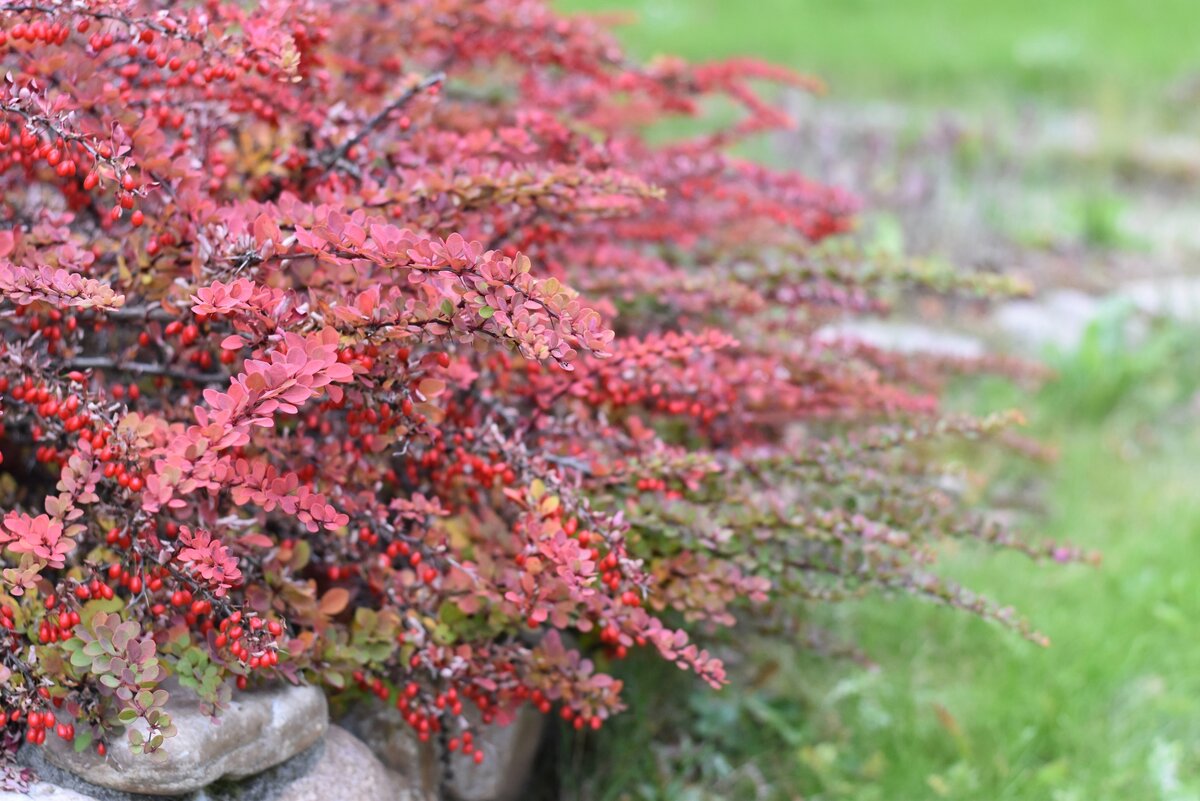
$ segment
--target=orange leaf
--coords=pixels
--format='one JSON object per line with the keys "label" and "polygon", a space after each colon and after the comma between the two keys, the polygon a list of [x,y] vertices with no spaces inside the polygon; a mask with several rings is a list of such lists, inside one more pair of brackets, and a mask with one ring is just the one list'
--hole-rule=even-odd
{"label": "orange leaf", "polygon": [[445,382],[439,379],[429,378],[425,378],[420,381],[418,385],[418,390],[424,397],[429,398],[435,397],[443,391],[446,386]]}
{"label": "orange leaf", "polygon": [[321,599],[319,606],[320,611],[323,615],[330,616],[336,615],[346,608],[350,598],[350,593],[344,588],[336,587],[329,590]]}

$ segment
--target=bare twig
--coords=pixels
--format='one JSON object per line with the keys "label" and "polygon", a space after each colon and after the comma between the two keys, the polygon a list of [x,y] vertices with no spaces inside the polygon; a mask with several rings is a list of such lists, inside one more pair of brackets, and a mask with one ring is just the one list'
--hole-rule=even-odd
{"label": "bare twig", "polygon": [[326,172],[343,159],[352,148],[358,144],[393,113],[402,108],[416,96],[434,86],[442,83],[446,78],[445,72],[439,71],[428,76],[418,83],[407,89],[367,121],[360,130],[348,139],[324,159],[324,167]]}
{"label": "bare twig", "polygon": [[170,321],[176,319],[179,315],[171,313],[156,304],[141,304],[132,306],[125,306],[113,309],[104,309],[102,313],[107,317],[117,319],[128,319],[162,321]]}
{"label": "bare twig", "polygon": [[137,375],[154,375],[189,381],[199,384],[225,384],[228,380],[228,375],[223,373],[203,373],[165,365],[136,362],[117,362],[110,357],[96,356],[78,356],[65,363],[68,368],[77,370],[92,369],[109,370],[130,373]]}

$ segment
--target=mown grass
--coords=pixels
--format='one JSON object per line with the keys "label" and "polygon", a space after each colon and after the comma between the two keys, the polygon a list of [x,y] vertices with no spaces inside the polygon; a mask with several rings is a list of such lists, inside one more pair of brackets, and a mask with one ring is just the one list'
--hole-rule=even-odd
{"label": "mown grass", "polygon": [[[1102,801],[1200,799],[1200,644],[1193,635],[1200,610],[1196,540],[1200,530],[1200,442],[1190,401],[1200,384],[1200,363],[1190,347],[1196,333],[1167,327],[1137,349],[1124,342],[1118,317],[1092,330],[1079,352],[1056,360],[1063,377],[1033,398],[1023,398],[1038,437],[1059,447],[1061,457],[1048,472],[1014,460],[1000,471],[1010,486],[1039,486],[1046,514],[1036,521],[1040,531],[1104,552],[1101,567],[1034,565],[1015,555],[985,555],[973,548],[948,550],[942,569],[974,588],[1019,606],[1054,642],[1047,650],[968,616],[906,600],[867,600],[819,613],[835,632],[858,643],[877,663],[872,668],[814,656],[788,643],[751,640],[740,644],[739,684],[715,695],[649,663],[629,667],[633,712],[587,747],[586,759],[565,762],[569,801],[580,799],[780,799],[892,801],[923,799]],[[975,408],[1006,407],[1019,396],[1010,386],[998,385],[962,396]]]}
{"label": "mown grass", "polygon": [[752,4],[732,0],[556,0],[563,10],[592,12],[617,10],[636,13],[636,22],[621,29],[621,38],[640,56],[674,52],[696,60],[750,54],[824,76],[836,96],[949,101],[957,104],[1032,98],[1130,107],[1163,100],[1174,86],[1200,71],[1200,14],[1194,0],[814,0],[758,0]]}

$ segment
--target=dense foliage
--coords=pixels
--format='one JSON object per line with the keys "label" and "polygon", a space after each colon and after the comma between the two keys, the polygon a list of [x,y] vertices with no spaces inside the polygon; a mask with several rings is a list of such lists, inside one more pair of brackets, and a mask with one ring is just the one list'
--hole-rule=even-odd
{"label": "dense foliage", "polygon": [[[1068,559],[1070,550],[1028,546],[961,505],[928,444],[941,437],[977,437],[1008,422],[942,416],[937,394],[948,374],[1006,366],[890,353],[829,334],[828,323],[912,292],[986,294],[1014,290],[1005,279],[874,259],[851,239],[853,202],[845,193],[729,156],[729,144],[788,122],[753,91],[757,80],[812,86],[785,71],[750,61],[694,66],[670,59],[634,64],[591,22],[557,16],[538,0],[423,0],[160,4],[133,0],[43,0],[0,7],[0,296],[0,384],[4,410],[0,700],[10,728],[36,744],[49,732],[98,749],[124,725],[135,747],[154,752],[172,732],[162,681],[172,676],[216,710],[238,689],[273,681],[318,681],[332,691],[366,689],[399,705],[418,734],[471,751],[462,705],[503,723],[524,702],[592,728],[621,708],[621,686],[602,666],[642,647],[720,687],[724,668],[696,639],[750,610],[763,619],[796,614],[802,603],[877,588],[911,593],[1023,627],[1014,616],[927,571],[935,543],[952,535]],[[729,98],[742,112],[731,126],[663,146],[648,143],[644,124],[673,115],[698,115],[709,95]]]}

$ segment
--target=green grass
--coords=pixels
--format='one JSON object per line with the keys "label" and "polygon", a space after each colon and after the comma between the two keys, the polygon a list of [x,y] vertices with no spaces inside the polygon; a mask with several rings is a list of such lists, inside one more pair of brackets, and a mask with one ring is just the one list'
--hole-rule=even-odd
{"label": "green grass", "polygon": [[759,0],[750,4],[733,0],[557,0],[557,7],[572,11],[628,11],[637,13],[637,22],[619,31],[622,39],[640,56],[666,52],[702,59],[749,54],[796,67],[827,78],[835,96],[922,99],[967,103],[1008,100],[1015,96],[1126,107],[1164,98],[1171,83],[1200,71],[1200,12],[1194,0]]}
{"label": "green grass", "polygon": [[[639,663],[629,673],[632,706],[655,713],[621,717],[591,751],[591,785],[578,779],[563,800],[727,798],[888,801],[927,799],[1102,801],[1200,799],[1200,642],[1193,636],[1200,613],[1196,543],[1200,527],[1200,441],[1189,402],[1200,385],[1200,364],[1190,352],[1197,333],[1163,329],[1140,349],[1122,341],[1120,315],[1095,327],[1078,353],[1057,360],[1062,379],[1025,403],[1040,437],[1059,446],[1062,458],[1047,472],[1014,461],[1003,473],[1007,482],[1042,481],[1048,515],[1035,523],[1049,535],[1103,551],[1102,566],[1032,565],[1021,557],[984,555],[974,549],[948,550],[942,569],[974,588],[1020,607],[1054,642],[1047,650],[963,614],[908,601],[869,600],[820,613],[837,634],[857,641],[879,665],[871,669],[815,657],[785,642],[745,641],[736,685],[720,693],[709,693],[664,669]],[[974,405],[1005,407],[1020,396],[1007,385],[964,396]]]}
{"label": "green grass", "polygon": [[851,682],[851,691],[828,707],[840,725],[812,732],[837,756],[823,776],[795,775],[795,786],[827,798],[1142,799],[1169,797],[1169,765],[1155,765],[1169,754],[1185,790],[1200,792],[1195,776],[1200,763],[1200,679],[1193,667],[1200,651],[1189,636],[1190,623],[1200,614],[1200,597],[1193,591],[1195,564],[1189,557],[1200,521],[1193,453],[1168,453],[1134,461],[1121,454],[1126,443],[1082,431],[1068,434],[1052,491],[1053,533],[1103,549],[1106,565],[1098,570],[1041,568],[1032,570],[1014,560],[963,560],[955,572],[976,587],[1018,602],[1054,640],[1050,650],[1036,649],[974,622],[926,609],[867,605],[852,616],[851,625],[869,652],[883,655],[881,672]]}

